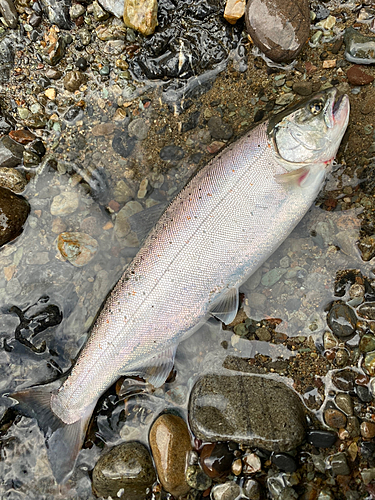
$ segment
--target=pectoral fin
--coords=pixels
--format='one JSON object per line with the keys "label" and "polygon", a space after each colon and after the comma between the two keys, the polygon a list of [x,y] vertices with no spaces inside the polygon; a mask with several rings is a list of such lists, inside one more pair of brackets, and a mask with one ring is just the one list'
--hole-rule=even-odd
{"label": "pectoral fin", "polygon": [[150,359],[142,366],[133,370],[124,373],[125,376],[139,376],[145,379],[148,383],[152,384],[156,388],[162,386],[165,382],[173,368],[176,349],[176,347],[174,346],[158,354],[154,357]]}
{"label": "pectoral fin", "polygon": [[279,174],[275,176],[277,181],[281,184],[288,184],[297,186],[302,187],[308,176],[310,172],[310,168],[306,166],[294,170],[283,174]]}
{"label": "pectoral fin", "polygon": [[227,325],[233,321],[237,313],[239,305],[239,293],[237,288],[233,287],[228,290],[214,305],[210,311],[211,315],[215,317]]}

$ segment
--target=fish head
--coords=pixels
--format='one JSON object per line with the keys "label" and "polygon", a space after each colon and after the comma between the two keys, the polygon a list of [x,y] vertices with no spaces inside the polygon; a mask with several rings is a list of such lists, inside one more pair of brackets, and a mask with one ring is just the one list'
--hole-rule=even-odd
{"label": "fish head", "polygon": [[288,164],[287,169],[300,168],[301,164],[331,164],[336,154],[348,124],[350,108],[349,100],[346,94],[339,96],[336,88],[330,88],[319,92],[305,100],[301,101],[271,118],[268,127],[268,133],[273,143],[276,155]]}

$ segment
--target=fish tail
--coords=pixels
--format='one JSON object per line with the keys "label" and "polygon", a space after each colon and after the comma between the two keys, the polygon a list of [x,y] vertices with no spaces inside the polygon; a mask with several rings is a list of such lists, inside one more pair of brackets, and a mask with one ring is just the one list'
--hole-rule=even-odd
{"label": "fish tail", "polygon": [[54,413],[51,407],[51,393],[49,385],[38,387],[33,387],[24,391],[18,392],[10,395],[10,397],[18,401],[18,405],[17,409],[24,415],[36,419],[40,428],[44,432],[46,440],[47,453],[55,479],[60,484],[65,482],[73,471],[77,456],[82,446],[87,428],[93,410],[93,406],[87,409],[82,418],[71,424],[67,424]]}

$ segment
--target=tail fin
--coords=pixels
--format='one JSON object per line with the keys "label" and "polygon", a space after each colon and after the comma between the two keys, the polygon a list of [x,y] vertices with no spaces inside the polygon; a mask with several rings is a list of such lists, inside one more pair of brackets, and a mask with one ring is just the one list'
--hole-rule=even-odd
{"label": "tail fin", "polygon": [[51,410],[51,400],[50,383],[47,386],[33,387],[27,390],[10,395],[11,398],[16,399],[19,403],[19,411],[26,416],[36,418],[40,429],[44,432],[46,439],[47,452],[53,473],[58,483],[64,483],[73,471],[77,456],[82,446],[89,421],[95,405],[87,409],[83,417],[72,424],[66,424]]}

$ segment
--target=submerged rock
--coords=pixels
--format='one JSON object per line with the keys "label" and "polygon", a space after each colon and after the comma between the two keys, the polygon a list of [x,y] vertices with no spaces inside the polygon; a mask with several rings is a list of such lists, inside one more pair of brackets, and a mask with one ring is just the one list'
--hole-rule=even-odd
{"label": "submerged rock", "polygon": [[335,335],[340,338],[345,338],[350,336],[354,333],[356,325],[357,319],[354,310],[346,304],[336,303],[332,305],[327,317],[327,322],[329,326]]}
{"label": "submerged rock", "polygon": [[297,395],[284,384],[271,379],[255,376],[223,376],[207,375],[198,380],[191,393],[189,404],[189,417],[191,428],[196,437],[208,442],[226,441],[230,440],[236,442],[258,447],[271,451],[288,451],[301,444],[305,435],[305,419],[303,407]]}
{"label": "submerged rock", "polygon": [[[128,500],[144,500],[151,497],[151,491],[146,493],[156,479],[156,476],[150,455],[145,446],[137,442],[126,442],[112,448],[109,452],[100,457],[94,468],[92,477],[93,491],[97,496],[106,498],[111,495],[114,498],[120,498]],[[118,494],[122,488],[122,493]]]}
{"label": "submerged rock", "polygon": [[192,449],[190,435],[186,424],[183,419],[175,415],[169,414],[163,414],[157,418],[151,428],[149,437],[150,445],[160,481],[166,491],[176,497],[186,494],[190,489],[186,481],[185,476],[188,454]]}
{"label": "submerged rock", "polygon": [[149,35],[153,34],[158,23],[157,18],[157,11],[158,7],[157,0],[125,0],[124,9],[124,16],[123,16],[125,25],[140,32],[144,35]]}
{"label": "submerged rock", "polygon": [[245,12],[246,28],[254,43],[267,57],[276,62],[284,62],[293,60],[299,53],[302,49],[309,36],[310,22],[309,2],[306,0],[298,0],[294,2],[290,0],[248,0]]}
{"label": "submerged rock", "polygon": [[0,187],[0,246],[4,245],[21,234],[25,222],[30,211],[30,207],[25,198],[18,196],[6,188]]}
{"label": "submerged rock", "polygon": [[57,239],[57,247],[64,260],[67,260],[76,267],[81,267],[90,262],[97,252],[98,244],[96,240],[87,234],[79,232],[62,232]]}
{"label": "submerged rock", "polygon": [[363,35],[353,28],[350,27],[345,30],[344,40],[345,46],[345,57],[349,62],[357,64],[371,64],[375,63],[375,37]]}

